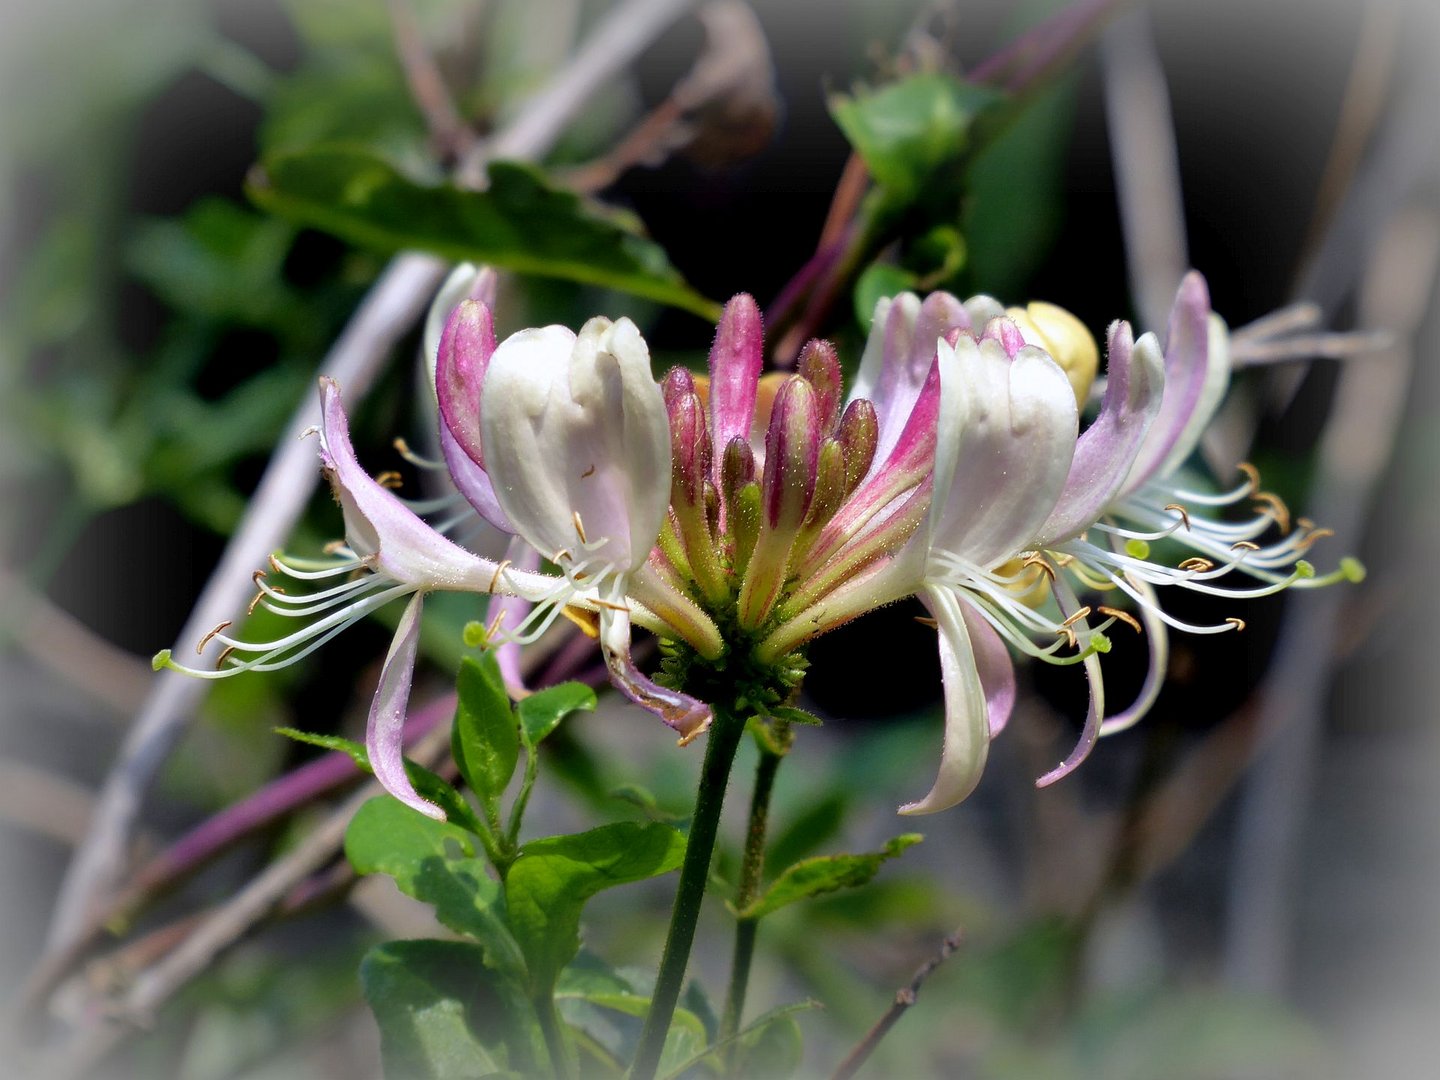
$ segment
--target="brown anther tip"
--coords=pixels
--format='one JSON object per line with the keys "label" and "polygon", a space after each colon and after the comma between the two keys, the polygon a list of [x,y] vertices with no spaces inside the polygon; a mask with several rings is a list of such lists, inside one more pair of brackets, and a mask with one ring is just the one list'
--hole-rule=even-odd
{"label": "brown anther tip", "polygon": [[582,544],[588,543],[588,541],[581,516],[578,511],[572,511],[572,519],[577,536]]}
{"label": "brown anther tip", "polygon": [[1237,617],[1227,617],[1224,621],[1234,627],[1238,631],[1244,631],[1247,625],[1245,621]]}
{"label": "brown anther tip", "polygon": [[581,479],[589,478],[595,474],[596,470],[596,466],[592,463],[580,476]]}
{"label": "brown anther tip", "polygon": [[1049,578],[1051,582],[1055,582],[1055,571],[1047,559],[1037,553],[1033,553],[1022,560],[1022,567],[1028,567],[1032,566],[1037,567],[1045,573]]}
{"label": "brown anther tip", "polygon": [[1126,624],[1137,633],[1142,633],[1143,629],[1139,620],[1129,613],[1112,607],[1101,605],[1096,610]]}
{"label": "brown anther tip", "polygon": [[1260,545],[1252,541],[1241,540],[1243,541],[1238,541],[1231,545],[1231,550],[1257,551],[1260,550]]}
{"label": "brown anther tip", "polygon": [[403,456],[409,456],[411,452],[408,442],[402,437],[397,436],[392,441],[393,448]]}
{"label": "brown anther tip", "polygon": [[392,470],[387,470],[377,474],[374,478],[375,482],[380,486],[389,490],[397,490],[403,486],[403,477],[399,472]]}
{"label": "brown anther tip", "polygon": [[252,574],[252,582],[258,585],[261,578],[267,576],[264,569],[257,569]]}
{"label": "brown anther tip", "polygon": [[939,624],[935,618],[916,616],[915,621],[920,624],[929,628],[938,630]]}
{"label": "brown anther tip", "polygon": [[215,670],[221,670],[225,663],[235,651],[235,646],[228,646],[216,657]]}
{"label": "brown anther tip", "polygon": [[1074,625],[1091,614],[1093,609],[1089,605],[1085,605],[1066,618],[1061,625],[1068,628]]}
{"label": "brown anther tip", "polygon": [[557,565],[563,561],[573,561],[573,554],[567,549],[561,549],[552,556],[551,561]]}
{"label": "brown anther tip", "polygon": [[1283,533],[1289,533],[1291,529],[1291,518],[1289,508],[1279,496],[1271,492],[1261,491],[1252,496],[1255,502],[1269,508],[1273,518]]}
{"label": "brown anther tip", "polygon": [[620,612],[629,613],[631,609],[627,605],[613,603],[597,599],[592,602],[598,607]]}
{"label": "brown anther tip", "polygon": [[1307,517],[1300,517],[1296,519],[1296,525],[1302,529],[1309,530],[1315,529],[1316,523],[1311,519]]}
{"label": "brown anther tip", "polygon": [[202,654],[204,649],[217,635],[221,634],[224,630],[232,625],[232,620],[227,620],[220,623],[203,636],[197,644],[195,650],[197,655]]}
{"label": "brown anther tip", "polygon": [[1078,648],[1078,637],[1069,625],[1063,625],[1055,630],[1056,636],[1064,636],[1068,645],[1073,648]]}
{"label": "brown anther tip", "polygon": [[252,616],[263,599],[265,595],[263,590],[256,593],[256,594],[249,603],[246,610],[247,617]]}
{"label": "brown anther tip", "polygon": [[1163,509],[1175,511],[1180,517],[1187,531],[1191,528],[1190,518],[1187,509],[1183,506],[1177,503],[1172,503],[1164,506]]}
{"label": "brown anther tip", "polygon": [[503,559],[496,567],[486,592],[494,593],[503,573],[511,564],[511,560],[507,559]]}
{"label": "brown anther tip", "polygon": [[322,552],[327,555],[333,555],[343,550],[346,546],[346,541],[342,539],[338,539],[329,541],[323,545]]}
{"label": "brown anther tip", "polygon": [[1259,471],[1254,465],[1248,462],[1242,462],[1236,467],[1247,479],[1249,483],[1249,493],[1253,495],[1260,490],[1261,479]]}
{"label": "brown anther tip", "polygon": [[281,574],[286,573],[283,565],[279,562],[278,557],[274,552],[267,557],[270,565],[274,571]]}
{"label": "brown anther tip", "polygon": [[1178,569],[1184,571],[1205,572],[1214,569],[1215,564],[1211,561],[1202,557],[1195,556],[1186,559],[1178,565]]}

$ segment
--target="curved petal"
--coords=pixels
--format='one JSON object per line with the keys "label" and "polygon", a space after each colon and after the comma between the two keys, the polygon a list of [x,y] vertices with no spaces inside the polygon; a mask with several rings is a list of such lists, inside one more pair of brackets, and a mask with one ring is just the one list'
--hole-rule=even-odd
{"label": "curved petal", "polygon": [[987,759],[990,733],[985,694],[960,601],[954,591],[944,587],[926,586],[924,600],[939,624],[939,647],[945,702],[945,726],[939,771],[932,789],[921,799],[901,806],[897,812],[908,815],[934,813],[956,805],[968,796],[977,785]]}
{"label": "curved petal", "polygon": [[453,270],[437,292],[428,310],[422,337],[423,353],[430,376],[430,385],[434,390],[439,345],[444,328],[456,306],[464,299],[477,300],[493,311],[498,280],[496,272],[490,267],[479,267],[470,263],[462,263]]}
{"label": "curved petal", "polygon": [[1057,504],[1035,540],[1037,546],[1046,546],[1078,534],[1097,520],[1123,487],[1152,422],[1160,409],[1164,384],[1163,357],[1153,334],[1147,334],[1133,343],[1129,325],[1121,320],[1111,325],[1108,337],[1108,381],[1099,414],[1079,438],[1069,472]]}
{"label": "curved petal", "polygon": [[439,425],[439,442],[449,477],[454,486],[481,516],[501,531],[513,534],[516,530],[501,507],[489,475],[459,443],[442,414]]}
{"label": "curved petal", "polygon": [[418,795],[406,773],[403,752],[403,732],[418,645],[420,617],[423,595],[417,592],[406,606],[384,663],[367,722],[366,747],[371,768],[376,778],[387,792],[406,805],[431,818],[446,820],[442,808]]}
{"label": "curved petal", "polygon": [[480,469],[485,465],[479,418],[481,392],[487,368],[496,347],[492,312],[485,304],[473,300],[463,300],[448,318],[438,344],[435,381],[443,424],[451,436]]}
{"label": "curved petal", "polygon": [[[600,608],[600,643],[612,684],[630,700],[655,715],[680,734],[682,746],[707,730],[713,717],[709,706],[686,694],[660,686],[639,671],[631,656],[630,631],[630,613],[620,604],[612,603]],[[617,589],[616,599],[624,599]]]}
{"label": "curved petal", "polygon": [[[516,699],[528,693],[520,663],[522,648],[515,641],[503,641],[495,647],[494,652],[507,692]],[[531,610],[532,603],[520,596],[495,595],[490,601],[486,614],[491,626],[497,626],[502,630],[520,627]],[[520,537],[513,535],[506,551],[506,559],[516,570],[533,573],[539,570],[541,555]]]}
{"label": "curved petal", "polygon": [[1160,409],[1139,452],[1122,491],[1132,491],[1158,472],[1166,471],[1189,456],[1228,381],[1228,359],[1224,351],[1211,352],[1211,303],[1204,278],[1193,270],[1182,279],[1171,313],[1164,349],[1165,383]]}
{"label": "curved petal", "polygon": [[[1037,788],[1049,786],[1073,772],[1089,755],[1100,735],[1104,714],[1104,692],[1103,675],[1098,654],[1093,652],[1083,660],[1089,689],[1089,701],[1082,734],[1070,754],[1058,765],[1036,781]],[[1062,613],[1069,616],[1081,610],[1078,600],[1063,575],[1057,574],[1052,582],[1052,588]],[[1092,633],[1083,615],[1070,625],[1082,648],[1086,648]]]}
{"label": "curved petal", "polygon": [[1014,663],[1003,640],[990,624],[967,604],[962,609],[976,664],[986,701],[989,735],[993,739],[1006,727],[1017,697]]}
{"label": "curved petal", "polygon": [[578,336],[557,326],[519,332],[500,345],[490,360],[481,401],[482,442],[507,449],[486,462],[499,504],[518,532],[545,555],[552,556],[588,543],[587,554],[618,569],[633,569],[645,561],[664,520],[671,489],[670,433],[663,393],[650,372],[648,349],[630,321],[590,320]]}
{"label": "curved petal", "polygon": [[390,491],[378,484],[358,463],[351,442],[339,388],[331,379],[320,379],[322,420],[321,428],[322,460],[345,517],[347,542],[359,557],[372,562],[396,581],[425,589],[449,589],[488,592],[496,574],[497,564],[466,551],[436,532]]}
{"label": "curved petal", "polygon": [[1075,447],[1079,419],[1074,395],[1063,371],[1048,355],[1032,347],[1021,348],[1012,361],[999,341],[988,338],[978,343],[963,334],[953,347],[943,343],[940,352],[941,389],[934,471],[935,487],[927,531],[930,550],[943,551],[985,567],[1031,546],[1031,539],[1049,516],[1068,474]]}

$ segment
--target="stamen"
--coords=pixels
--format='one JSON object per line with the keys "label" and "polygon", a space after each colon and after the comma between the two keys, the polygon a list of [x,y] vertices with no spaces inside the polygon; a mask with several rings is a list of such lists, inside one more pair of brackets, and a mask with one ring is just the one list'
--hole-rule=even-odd
{"label": "stamen", "polygon": [[939,624],[935,618],[916,616],[915,621],[920,624],[929,628],[938,630]]}
{"label": "stamen", "polygon": [[582,545],[587,544],[588,541],[581,516],[578,511],[572,511],[572,519],[578,537]]}
{"label": "stamen", "polygon": [[1104,605],[1100,605],[1095,609],[1102,613],[1127,624],[1137,633],[1144,633],[1141,624],[1133,615],[1125,611]]}
{"label": "stamen", "polygon": [[1052,583],[1056,580],[1056,572],[1050,561],[1035,551],[1021,561],[1022,567],[1038,566],[1049,578]]}
{"label": "stamen", "polygon": [[1068,628],[1087,617],[1091,614],[1093,609],[1088,605],[1084,605],[1064,620],[1061,625]]}
{"label": "stamen", "polygon": [[430,470],[436,470],[445,468],[444,463],[426,458],[415,452],[404,438],[397,437],[392,441],[392,445],[405,461],[419,468]]}
{"label": "stamen", "polygon": [[501,577],[505,570],[512,565],[511,559],[503,559],[496,568],[489,583],[487,592],[494,594]]}
{"label": "stamen", "polygon": [[1237,541],[1231,545],[1231,550],[1242,551],[1257,551],[1261,550],[1259,545],[1251,541]]}
{"label": "stamen", "polygon": [[214,667],[216,671],[222,670],[226,662],[236,650],[234,645],[225,647],[216,658]]}
{"label": "stamen", "polygon": [[1078,640],[1077,636],[1071,627],[1067,625],[1063,625],[1054,631],[1058,635],[1063,635],[1068,645],[1072,648],[1078,648]]}
{"label": "stamen", "polygon": [[554,554],[551,561],[558,565],[563,561],[573,561],[573,554],[567,549],[562,549]]}
{"label": "stamen", "polygon": [[315,435],[319,435],[321,430],[319,426],[311,425],[298,434],[298,439],[302,440]]}
{"label": "stamen", "polygon": [[1307,517],[1300,517],[1296,519],[1296,525],[1302,529],[1307,530],[1314,530],[1317,524],[1311,519]]}
{"label": "stamen", "polygon": [[403,477],[399,472],[392,470],[387,470],[376,475],[374,479],[377,484],[382,487],[391,490],[397,490],[403,486]]}
{"label": "stamen", "polygon": [[347,543],[344,539],[328,541],[322,548],[322,552],[326,555],[334,555],[349,549]]}
{"label": "stamen", "polygon": [[1171,503],[1166,505],[1161,509],[1175,511],[1180,517],[1187,531],[1191,530],[1191,523],[1188,511],[1185,507],[1177,503]]}
{"label": "stamen", "polygon": [[1270,508],[1277,524],[1283,533],[1289,533],[1291,529],[1291,521],[1289,509],[1282,499],[1274,493],[1266,491],[1260,491],[1253,496],[1255,502]]}
{"label": "stamen", "polygon": [[1248,494],[1255,495],[1260,489],[1261,480],[1259,470],[1252,464],[1248,462],[1242,462],[1237,466],[1237,470],[1244,474],[1249,482]]}
{"label": "stamen", "polygon": [[1203,557],[1195,556],[1186,559],[1178,565],[1178,569],[1189,572],[1203,573],[1214,569],[1215,563]]}
{"label": "stamen", "polygon": [[614,603],[603,600],[597,598],[590,601],[598,607],[625,613],[628,613],[632,610],[626,605]]}
{"label": "stamen", "polygon": [[197,655],[203,654],[204,649],[209,643],[226,629],[232,625],[232,620],[227,620],[220,623],[203,636],[197,644],[195,650]]}
{"label": "stamen", "polygon": [[1242,631],[1246,629],[1246,621],[1237,617],[1227,617],[1224,621],[1234,627],[1238,631]]}
{"label": "stamen", "polygon": [[1319,540],[1335,536],[1335,531],[1327,527],[1316,528],[1312,527],[1299,541],[1300,550],[1306,550]]}

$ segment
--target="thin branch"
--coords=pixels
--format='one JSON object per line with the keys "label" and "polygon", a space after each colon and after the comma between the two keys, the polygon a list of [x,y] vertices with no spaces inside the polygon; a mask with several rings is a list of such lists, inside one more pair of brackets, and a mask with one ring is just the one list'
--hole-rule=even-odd
{"label": "thin branch", "polygon": [[[144,793],[206,691],[208,684],[167,671],[159,672],[101,792],[91,832],[73,860],[59,894],[47,944],[47,955],[65,950],[84,931],[93,914],[114,890],[125,869],[127,848]],[[461,182],[483,180],[485,163],[494,158],[536,159],[551,146],[600,85],[610,79],[695,1],[691,0],[628,0],[614,8],[573,58],[504,131],[475,147],[458,172]],[[300,516],[318,478],[313,447],[299,443],[297,437],[317,420],[314,399],[307,396],[292,420],[235,535],[180,634],[181,640],[194,640],[243,608],[252,590],[251,573],[284,540]],[[390,262],[318,370],[345,386],[352,404],[362,398],[394,346],[422,314],[445,271],[445,262],[428,255],[405,253]]]}
{"label": "thin branch", "polygon": [[1101,36],[1101,53],[1106,112],[1130,286],[1144,327],[1163,328],[1174,292],[1189,265],[1178,158],[1167,86],[1146,12],[1138,9],[1115,21]]}
{"label": "thin branch", "polygon": [[872,1054],[880,1042],[908,1009],[915,1004],[922,985],[935,970],[960,948],[963,942],[963,930],[958,930],[944,939],[939,952],[917,969],[909,983],[897,991],[892,1004],[834,1071],[830,1080],[848,1080],[855,1075]]}
{"label": "thin branch", "polygon": [[423,39],[413,7],[409,0],[388,0],[387,4],[390,14],[397,52],[413,101],[424,118],[435,147],[445,160],[453,160],[468,151],[476,141],[475,133],[467,126],[446,85],[442,75]]}

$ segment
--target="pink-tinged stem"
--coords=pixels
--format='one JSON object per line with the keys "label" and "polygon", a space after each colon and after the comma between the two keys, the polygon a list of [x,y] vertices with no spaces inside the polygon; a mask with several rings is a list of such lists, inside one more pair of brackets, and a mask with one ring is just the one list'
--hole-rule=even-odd
{"label": "pink-tinged stem", "polygon": [[1030,88],[1067,53],[1076,48],[1127,0],[1080,0],[1040,23],[976,66],[968,74],[968,81],[978,84],[997,84],[1012,92],[1019,92]]}
{"label": "pink-tinged stem", "polygon": [[[140,869],[114,906],[121,915],[128,913],[160,889],[176,882],[243,838],[279,820],[297,808],[364,776],[347,753],[335,750],[267,784],[252,795],[214,815],[178,839]],[[451,692],[410,713],[403,728],[403,742],[408,747],[454,714],[456,696]]]}

